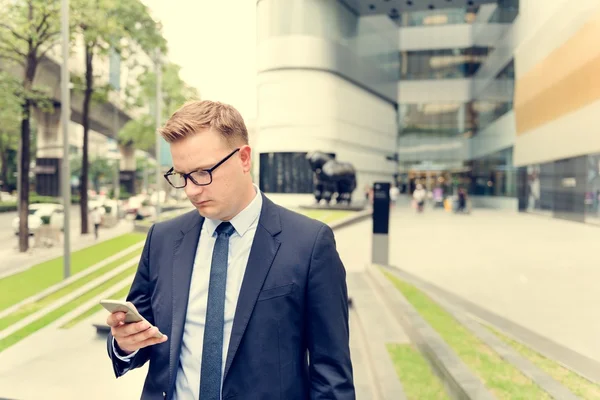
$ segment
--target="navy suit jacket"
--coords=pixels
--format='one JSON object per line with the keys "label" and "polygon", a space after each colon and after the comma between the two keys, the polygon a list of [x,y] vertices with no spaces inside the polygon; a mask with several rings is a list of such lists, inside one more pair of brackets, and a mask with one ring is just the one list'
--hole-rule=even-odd
{"label": "navy suit jacket", "polygon": [[[223,400],[288,400],[321,399],[354,400],[355,396],[350,355],[346,272],[337,252],[333,232],[327,225],[276,205],[263,195],[263,206],[238,300],[225,367],[222,396]],[[203,219],[196,210],[171,220],[155,224],[149,231],[138,268],[127,299],[133,303],[144,317],[169,337],[167,342],[142,349],[127,363],[117,359],[112,348],[112,335],[108,337],[108,351],[117,377],[149,361],[149,368],[141,399],[170,399],[173,394],[181,347],[193,265]]]}

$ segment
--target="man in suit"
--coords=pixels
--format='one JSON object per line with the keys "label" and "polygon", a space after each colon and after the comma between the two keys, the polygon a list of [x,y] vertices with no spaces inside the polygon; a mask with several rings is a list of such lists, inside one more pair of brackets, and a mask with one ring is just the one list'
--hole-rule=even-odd
{"label": "man in suit", "polygon": [[173,187],[183,189],[196,210],[171,220],[155,224],[149,231],[136,275],[127,298],[147,321],[125,324],[123,312],[109,314],[107,322],[111,327],[107,348],[117,377],[150,361],[141,399],[262,400],[331,399],[354,400],[355,396],[349,347],[348,303],[345,270],[337,252],[333,232],[328,226],[274,204],[253,184],[251,176],[251,154],[246,127],[240,114],[232,106],[209,101],[187,103],[173,115],[160,132],[170,146],[174,167],[164,176]]}

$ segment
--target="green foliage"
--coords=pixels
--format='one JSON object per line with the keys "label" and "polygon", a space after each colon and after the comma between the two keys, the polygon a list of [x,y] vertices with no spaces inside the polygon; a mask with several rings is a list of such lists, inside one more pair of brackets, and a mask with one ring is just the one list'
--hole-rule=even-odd
{"label": "green foliage", "polygon": [[0,213],[5,212],[12,212],[17,210],[17,206],[16,202],[1,202],[0,205]]}
{"label": "green foliage", "polygon": [[[169,63],[162,66],[162,99],[163,99],[161,120],[165,120],[187,101],[199,99],[199,95],[196,89],[187,85],[180,77],[180,67],[174,63]],[[154,113],[152,112],[137,119],[129,121],[119,133],[119,140],[124,143],[133,143],[135,147],[144,150],[150,150],[154,148],[155,144],[155,122]],[[155,109],[156,99],[156,72],[148,70],[142,74],[139,81],[138,96],[130,103],[135,107],[142,107],[147,104],[150,104],[152,109]]]}
{"label": "green foliage", "polygon": [[[114,179],[114,175],[115,171],[114,161],[107,159],[99,157],[91,160],[88,171],[89,177],[92,181],[98,181],[101,179],[110,180]],[[71,158],[70,163],[70,167],[72,176],[80,176],[82,168],[82,162],[81,158]]]}
{"label": "green foliage", "polygon": [[[36,62],[44,56],[58,42],[60,31],[59,19],[60,15],[60,2],[56,0],[0,0],[0,58],[12,61],[24,67],[28,64],[28,57],[34,55]],[[34,76],[29,76],[31,82],[32,84]],[[25,85],[26,90],[32,88]]]}
{"label": "green foliage", "polygon": [[16,138],[14,145],[18,147],[18,136],[22,114],[22,108],[23,100],[22,96],[23,92],[21,83],[15,77],[4,72],[0,71],[0,129],[3,134],[12,134]]}
{"label": "green foliage", "polygon": [[139,118],[128,121],[119,133],[119,141],[123,143],[133,143],[136,148],[146,150],[153,148],[155,141],[155,123],[153,117],[147,114],[148,115],[143,115]]}

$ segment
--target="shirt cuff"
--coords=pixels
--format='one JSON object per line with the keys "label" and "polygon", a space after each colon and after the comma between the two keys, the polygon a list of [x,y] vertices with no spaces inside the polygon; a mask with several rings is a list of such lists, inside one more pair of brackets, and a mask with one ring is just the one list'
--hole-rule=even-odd
{"label": "shirt cuff", "polygon": [[137,350],[132,353],[128,355],[121,355],[120,350],[116,344],[114,336],[112,339],[112,344],[113,352],[119,360],[126,362],[130,362],[131,359],[137,354],[139,350]]}

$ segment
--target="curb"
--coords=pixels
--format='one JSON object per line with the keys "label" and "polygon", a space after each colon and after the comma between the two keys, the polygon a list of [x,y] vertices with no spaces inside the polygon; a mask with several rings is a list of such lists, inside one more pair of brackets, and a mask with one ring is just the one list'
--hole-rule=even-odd
{"label": "curb", "polygon": [[[364,220],[370,218],[372,214],[372,209],[367,209],[367,210],[356,212],[356,215],[352,215],[348,217],[338,220],[328,224],[332,230],[334,230],[342,228]],[[133,231],[140,233],[147,233],[152,225],[145,225],[138,223],[134,223],[134,227]]]}
{"label": "curb", "polygon": [[567,388],[540,369],[530,361],[519,354],[508,345],[478,322],[470,317],[465,311],[454,306],[442,299],[438,296],[424,291],[424,293],[437,303],[462,325],[503,359],[527,377],[536,385],[552,397],[552,398],[564,400],[576,400],[580,399]]}
{"label": "curb", "polygon": [[[64,315],[47,326],[47,328],[52,328],[59,329],[63,324],[67,323],[93,307],[99,304],[100,300],[105,299],[111,294],[131,285],[133,281],[133,277],[136,273],[133,273],[131,279],[126,279],[109,288],[94,298],[89,300],[70,312]],[[79,321],[79,323],[86,321],[87,319]],[[107,330],[110,331],[110,328],[106,325]],[[108,312],[106,310],[102,309],[104,312]]]}
{"label": "curb", "polygon": [[11,325],[0,332],[0,339],[7,337],[48,314],[83,295],[88,291],[120,274],[127,269],[135,265],[139,262],[139,257],[134,257],[133,259],[128,261],[105,274],[89,282],[83,286],[56,301],[47,307],[45,307],[30,315]]}
{"label": "curb", "polygon": [[[15,269],[11,269],[0,273],[0,279],[2,279],[28,270],[38,265],[58,258],[63,257],[62,244],[62,240],[60,245],[48,250],[61,249],[59,252],[50,252],[50,254],[44,254],[36,260],[31,262],[28,260],[26,265]],[[77,247],[73,238],[72,237],[71,254],[84,250],[103,242],[113,239],[126,234],[134,232],[133,228],[124,228],[122,232],[118,233],[110,232],[110,235],[102,237],[95,242],[86,244],[81,247]],[[107,232],[111,229],[117,229],[115,228],[108,228],[110,229],[105,231]],[[28,253],[19,253],[23,255]]]}
{"label": "curb", "polygon": [[463,399],[492,400],[494,397],[479,378],[474,375],[473,373],[436,332],[421,316],[405,297],[398,291],[377,266],[373,265],[367,268],[369,274],[376,283],[382,294],[393,308],[401,312],[395,315],[412,341],[416,345],[423,356],[427,359],[434,370],[442,380],[452,398]]}
{"label": "curb", "polygon": [[35,302],[61,289],[78,280],[119,259],[136,250],[141,249],[144,245],[143,241],[123,250],[107,258],[102,261],[91,266],[78,273],[73,275],[66,279],[61,281],[50,287],[23,300],[12,306],[0,311],[0,318],[3,318],[27,304]]}
{"label": "curb", "polygon": [[373,325],[378,324],[382,320],[389,320],[390,325],[401,331],[402,327],[395,321],[392,310],[387,305],[384,298],[377,293],[376,284],[368,273],[355,274],[348,282],[348,288],[356,293],[360,292],[364,294],[355,302],[352,315],[355,319],[356,326],[359,330],[366,354],[366,363],[371,374],[376,382],[373,386],[377,391],[378,398],[382,400],[407,400],[402,382],[396,372],[395,367],[386,347],[387,343],[396,343],[399,336],[398,331],[394,330],[393,340],[388,334],[373,329]]}
{"label": "curb", "polygon": [[[431,294],[452,304],[465,311],[471,318],[483,325],[490,326],[520,344],[555,362],[570,371],[597,385],[600,385],[600,363],[564,347],[557,349],[553,349],[554,346],[561,346],[545,337],[533,333],[522,326],[502,317],[442,288],[424,280],[396,266],[382,266],[401,279],[413,285],[427,294]],[[574,362],[566,361],[563,357],[572,357],[574,354],[581,358]],[[535,342],[542,340],[541,344]]]}
{"label": "curb", "polygon": [[368,209],[363,211],[357,212],[356,215],[352,215],[343,219],[338,220],[328,224],[332,230],[339,229],[362,221],[367,219],[371,217],[373,211],[372,209]]}

